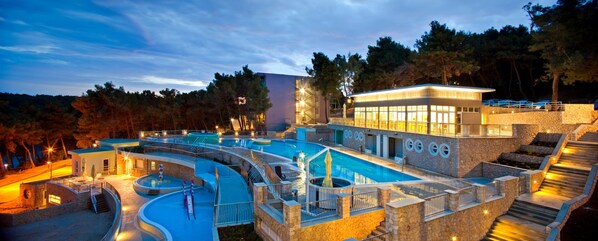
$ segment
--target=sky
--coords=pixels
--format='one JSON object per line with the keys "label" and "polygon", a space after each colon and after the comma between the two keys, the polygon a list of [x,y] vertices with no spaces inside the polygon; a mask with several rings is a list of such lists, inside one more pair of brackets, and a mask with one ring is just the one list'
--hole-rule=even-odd
{"label": "sky", "polygon": [[[205,88],[217,73],[233,74],[247,64],[252,71],[306,76],[305,67],[310,66],[313,52],[323,52],[332,58],[337,54],[360,53],[365,59],[368,45],[375,45],[377,39],[385,35],[410,48],[429,28],[430,21],[436,20],[458,30],[480,33],[492,27],[498,29],[507,25],[529,25],[528,15],[521,7],[529,1],[513,0],[256,0],[212,0],[130,1],[110,0],[104,1],[14,0],[0,0],[0,92],[27,94],[72,95],[80,96],[87,90],[109,81],[130,91],[173,89],[186,92]],[[548,6],[553,5],[556,1],[536,0],[530,2]]]}

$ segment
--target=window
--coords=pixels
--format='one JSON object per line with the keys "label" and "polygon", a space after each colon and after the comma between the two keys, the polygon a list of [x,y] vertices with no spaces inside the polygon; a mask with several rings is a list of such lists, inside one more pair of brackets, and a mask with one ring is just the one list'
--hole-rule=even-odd
{"label": "window", "polygon": [[414,147],[414,144],[413,140],[409,139],[407,139],[405,143],[405,147],[408,151],[412,151]]}
{"label": "window", "polygon": [[364,127],[365,127],[366,116],[365,109],[364,107],[356,107],[355,110],[354,119],[355,117],[355,126]]}
{"label": "window", "polygon": [[379,119],[380,117],[379,128],[382,129],[388,129],[388,107],[384,106],[386,107],[379,107]]}
{"label": "window", "polygon": [[48,198],[48,201],[49,203],[58,205],[61,204],[61,197],[59,196],[50,194]]}
{"label": "window", "polygon": [[143,169],[144,169],[144,161],[142,160],[136,160],[136,168]]}
{"label": "window", "polygon": [[104,159],[103,162],[103,171],[105,171],[105,172],[109,170],[109,161],[108,159]]}
{"label": "window", "polygon": [[151,168],[149,168],[153,171],[155,171],[156,167],[156,164],[153,160],[151,163]]}
{"label": "window", "polygon": [[423,145],[422,141],[418,140],[416,140],[414,146],[414,148],[417,153],[421,153],[423,150]]}
{"label": "window", "polygon": [[445,158],[448,158],[450,154],[450,148],[446,143],[445,145],[444,143],[440,145],[440,155]]}
{"label": "window", "polygon": [[428,146],[428,150],[431,155],[433,156],[437,156],[439,152],[439,147],[436,142],[431,142]]}

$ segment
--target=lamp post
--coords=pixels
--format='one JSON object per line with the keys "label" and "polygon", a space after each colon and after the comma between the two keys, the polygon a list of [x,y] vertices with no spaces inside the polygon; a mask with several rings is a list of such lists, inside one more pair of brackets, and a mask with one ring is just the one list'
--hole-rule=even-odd
{"label": "lamp post", "polygon": [[8,164],[6,163],[5,162],[4,167],[5,172],[9,171],[8,170]]}
{"label": "lamp post", "polygon": [[53,151],[53,149],[54,148],[50,147],[47,149],[48,155],[48,160],[51,161],[51,155]]}
{"label": "lamp post", "polygon": [[52,170],[53,172],[52,167],[52,163],[53,162],[49,161],[46,163],[49,165],[50,169],[50,182],[52,179]]}

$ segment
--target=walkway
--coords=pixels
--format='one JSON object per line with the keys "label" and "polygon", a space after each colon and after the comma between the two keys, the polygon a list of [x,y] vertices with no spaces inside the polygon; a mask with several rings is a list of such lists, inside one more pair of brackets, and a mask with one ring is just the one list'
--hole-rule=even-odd
{"label": "walkway", "polygon": [[[0,203],[8,202],[16,199],[19,197],[20,185],[22,183],[32,182],[46,180],[50,180],[50,171],[48,170],[40,173],[36,172],[31,172],[37,175],[32,176],[25,174],[23,174],[30,177],[24,179],[13,177],[14,182],[10,184],[0,187]],[[52,177],[57,178],[63,176],[67,176],[71,175],[72,171],[71,166],[67,166],[52,170]],[[19,175],[18,173],[13,175]],[[42,169],[46,169],[45,167]]]}
{"label": "walkway", "polygon": [[[46,165],[42,165],[34,168],[22,170],[19,174],[13,170],[9,170],[9,174],[2,179],[0,179],[0,187],[11,184],[16,182],[20,182],[24,180],[32,177],[37,176],[50,171],[49,167]],[[71,159],[64,159],[66,160],[57,161],[52,164],[53,169],[56,170],[66,166],[70,167],[72,162]]]}
{"label": "walkway", "polygon": [[128,175],[114,175],[112,176],[105,176],[105,180],[114,186],[120,194],[122,204],[123,218],[121,230],[117,240],[138,240],[149,241],[158,240],[153,236],[143,231],[138,227],[137,220],[138,209],[144,204],[155,197],[146,196],[138,194],[133,188],[133,183],[136,178]]}

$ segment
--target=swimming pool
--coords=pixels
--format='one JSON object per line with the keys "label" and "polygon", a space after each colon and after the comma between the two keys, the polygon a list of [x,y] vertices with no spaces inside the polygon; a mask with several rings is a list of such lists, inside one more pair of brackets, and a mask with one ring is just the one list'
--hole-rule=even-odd
{"label": "swimming pool", "polygon": [[[392,182],[401,181],[420,180],[420,179],[392,169],[372,163],[362,159],[331,149],[332,163],[332,176],[344,178],[352,181],[356,184],[369,184],[383,182]],[[314,143],[292,140],[272,140],[270,145],[252,145],[251,139],[229,138],[221,138],[218,142],[219,145],[232,147],[237,146],[247,147],[257,151],[261,151],[283,157],[291,160],[301,152],[305,154],[304,161],[326,148],[324,146]],[[325,176],[324,153],[310,162],[310,174],[313,176]]]}
{"label": "swimming pool", "polygon": [[[214,209],[213,202],[214,198],[213,194],[202,188],[194,190],[195,206],[195,218],[192,216],[188,217],[187,213],[183,204],[183,194],[179,192],[172,193],[155,199],[145,204],[139,211],[139,221],[142,222],[140,226],[149,225],[159,229],[164,233],[166,239],[171,240],[212,240],[213,215]],[[170,235],[171,239],[168,239]]]}
{"label": "swimming pool", "polygon": [[136,181],[138,184],[146,187],[155,188],[165,187],[166,188],[172,187],[181,188],[182,186],[183,180],[179,178],[164,175],[162,181],[159,180],[159,176],[156,174],[151,174],[146,176],[145,176],[138,179]]}

